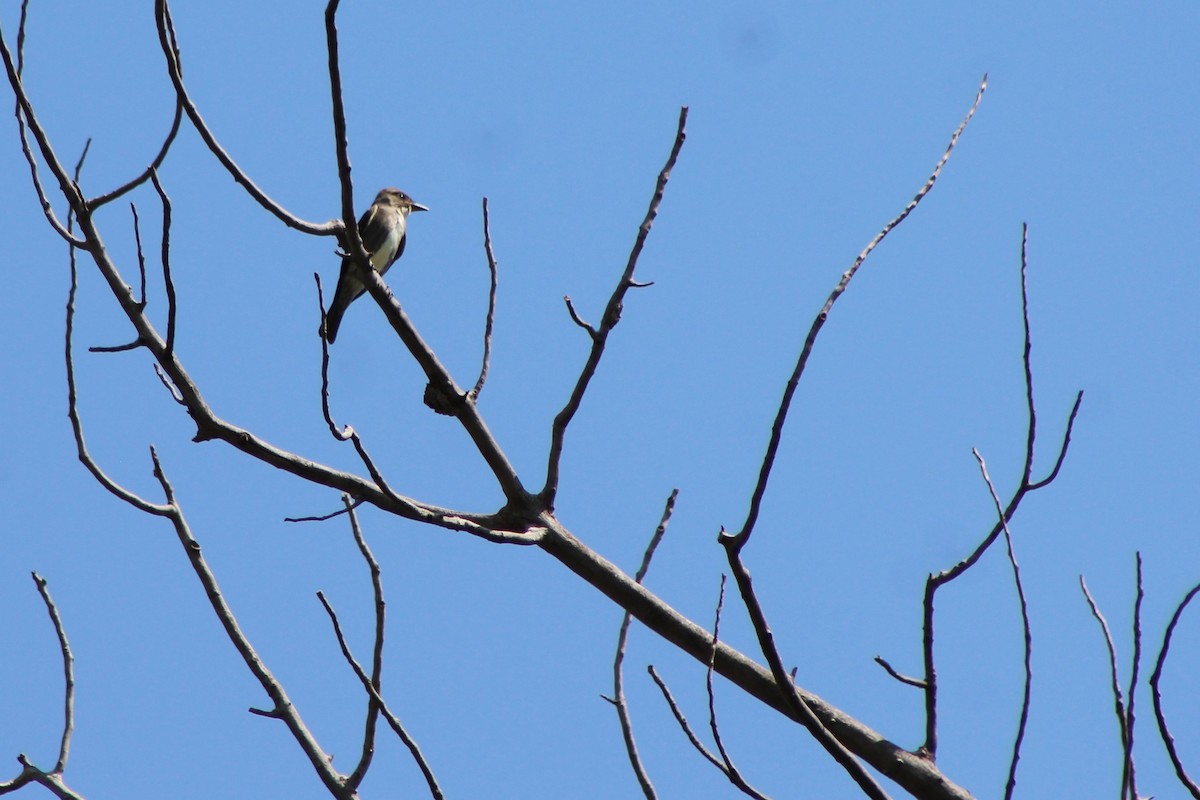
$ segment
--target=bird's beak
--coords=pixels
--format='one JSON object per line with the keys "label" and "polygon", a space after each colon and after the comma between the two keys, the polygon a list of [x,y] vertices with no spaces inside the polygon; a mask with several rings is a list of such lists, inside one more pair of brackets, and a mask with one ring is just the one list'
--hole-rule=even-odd
{"label": "bird's beak", "polygon": [[414,201],[411,204],[411,211],[429,211],[429,208]]}

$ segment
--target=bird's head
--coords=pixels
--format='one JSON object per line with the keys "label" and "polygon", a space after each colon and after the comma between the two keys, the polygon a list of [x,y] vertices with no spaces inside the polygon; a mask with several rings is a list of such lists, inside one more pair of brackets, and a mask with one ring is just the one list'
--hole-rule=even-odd
{"label": "bird's head", "polygon": [[385,204],[394,207],[406,215],[414,211],[429,211],[427,207],[416,202],[404,192],[395,188],[385,188],[379,192],[375,199],[375,204]]}

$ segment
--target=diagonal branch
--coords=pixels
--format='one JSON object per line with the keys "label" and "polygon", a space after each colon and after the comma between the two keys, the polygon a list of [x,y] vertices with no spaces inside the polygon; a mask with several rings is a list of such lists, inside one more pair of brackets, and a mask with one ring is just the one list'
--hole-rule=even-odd
{"label": "diagonal branch", "polygon": [[[680,111],[674,143],[669,156],[658,177],[654,194],[639,230],[624,271],[606,306],[600,325],[594,329],[589,329],[592,341],[589,355],[568,401],[553,421],[545,485],[539,495],[541,503],[548,510],[553,510],[558,487],[560,466],[566,429],[581,405],[584,394],[597,369],[605,348],[609,333],[619,320],[625,295],[634,285],[633,276],[641,253],[656,217],[669,179],[685,140],[688,109],[685,105]],[[575,313],[568,298],[568,306],[576,323],[588,329]]]}
{"label": "diagonal branch", "polygon": [[961,576],[976,563],[1006,529],[1027,494],[1050,484],[1058,475],[1068,450],[1074,425],[1082,402],[1083,392],[1078,392],[1069,416],[1054,468],[1046,478],[1035,482],[1032,478],[1036,439],[1037,419],[1033,388],[1031,331],[1029,317],[1027,276],[1028,266],[1028,226],[1023,224],[1020,260],[1020,276],[1022,300],[1023,346],[1022,354],[1027,412],[1027,430],[1025,455],[1020,482],[996,524],[970,554],[948,569],[928,576],[923,599],[923,650],[925,673],[926,739],[920,750],[935,759],[937,751],[938,683],[934,652],[935,597],[939,588]]}
{"label": "diagonal branch", "polygon": [[1152,697],[1158,728],[1178,778],[1195,800],[1200,800],[1200,787],[1188,774],[1178,754],[1173,737],[1168,726],[1162,706],[1160,683],[1174,631],[1186,607],[1200,591],[1200,584],[1196,584],[1186,595],[1177,607],[1166,629],[1155,667],[1149,682],[1152,692]]}
{"label": "diagonal branch", "polygon": [[721,574],[720,589],[713,627],[711,655],[706,670],[706,691],[708,702],[709,722],[714,741],[724,767],[723,771],[732,784],[745,794],[758,800],[769,800],[747,782],[733,762],[724,745],[717,720],[713,681],[714,665],[719,639],[720,622],[725,595],[726,576]]}
{"label": "diagonal branch", "polygon": [[[61,191],[73,210],[82,204],[82,196],[76,184],[71,181],[64,166],[59,162],[39,121],[23,85],[19,67],[15,64],[0,27],[0,56],[3,60],[10,85],[16,98],[16,114],[23,153],[31,172],[31,179],[44,214],[51,227],[69,244],[86,250],[91,246],[87,241],[74,236],[58,218],[46,194],[38,172],[37,161],[28,140],[28,133],[32,133],[43,159],[54,176]],[[23,49],[27,4],[27,0],[22,5],[18,34],[18,57],[23,63]]]}
{"label": "diagonal branch", "polygon": [[1101,627],[1109,657],[1111,688],[1114,704],[1114,710],[1117,717],[1124,764],[1121,779],[1120,797],[1124,800],[1127,796],[1128,776],[1128,767],[1132,754],[1129,746],[1131,739],[1123,694],[1120,684],[1114,641],[1107,621],[1097,605],[1088,588],[1084,577],[1080,575],[1079,582],[1092,614]]}
{"label": "diagonal branch", "polygon": [[1027,601],[1021,578],[1019,566],[1015,557],[1011,535],[998,494],[988,473],[985,461],[976,448],[972,451],[978,463],[1004,531],[1009,561],[1012,568],[1018,597],[1022,621],[1024,640],[1024,682],[1022,703],[1005,792],[1005,800],[1011,800],[1016,784],[1016,772],[1029,715],[1031,703],[1032,666],[1031,661],[1032,647],[1031,628]]}
{"label": "diagonal branch", "polygon": [[750,618],[764,656],[767,662],[776,691],[782,695],[785,704],[792,712],[791,716],[799,721],[835,761],[842,766],[866,796],[878,800],[886,800],[888,796],[850,751],[829,729],[803,699],[786,671],[764,611],[753,588],[751,576],[740,555],[741,545],[746,539],[727,535],[723,529],[718,537],[725,550],[741,596]]}
{"label": "diagonal branch", "polygon": [[261,206],[290,228],[313,235],[330,236],[340,236],[346,229],[342,221],[334,220],[321,224],[305,221],[293,215],[271,198],[250,178],[221,146],[203,118],[183,83],[180,55],[176,34],[167,0],[155,0],[155,15],[160,44],[166,61],[169,76],[175,89],[179,102],[207,147],[230,174],[247,192]]}
{"label": "diagonal branch", "polygon": [[59,776],[64,772],[69,757],[71,741],[74,730],[74,702],[75,694],[74,659],[64,626],[56,605],[49,592],[46,580],[34,571],[32,577],[47,609],[58,638],[63,661],[64,679],[64,725],[61,737],[59,755],[51,774]]}
{"label": "diagonal branch", "polygon": [[[631,613],[626,610],[620,628],[613,668],[614,678],[614,696],[609,699],[616,709],[627,753],[636,777],[647,800],[654,800],[657,796],[637,749],[624,690],[623,670],[628,632],[633,618]],[[673,512],[679,489],[673,489],[667,500],[659,523],[644,553],[642,561],[634,579],[639,585],[643,582],[654,554],[664,535]]]}
{"label": "diagonal branch", "polygon": [[749,509],[741,529],[734,537],[732,545],[740,550],[749,539],[758,518],[762,502],[782,437],[783,429],[794,395],[812,352],[818,335],[823,327],[833,306],[845,291],[853,278],[866,259],[892,230],[902,223],[932,189],[966,127],[978,109],[988,83],[985,74],[973,103],[963,120],[953,134],[945,151],[928,179],[899,215],[886,224],[866,246],[842,276],[811,325],[791,376],[785,388],[772,428],[768,445],[751,498]]}
{"label": "diagonal branch", "polygon": [[[372,654],[372,668],[370,683],[377,695],[381,690],[386,609],[379,564],[365,540],[354,509],[353,500],[344,494],[342,500],[348,514],[354,540],[368,568],[371,580],[375,612],[374,644]],[[380,709],[379,704],[372,695],[368,701],[364,731],[362,752],[358,763],[346,782],[350,790],[357,790],[371,763],[375,749],[375,737]]]}
{"label": "diagonal branch", "polygon": [[322,592],[317,592],[317,596],[329,617],[344,657],[357,676],[373,702],[377,704],[386,721],[408,749],[424,775],[432,796],[437,800],[442,800],[444,795],[432,771],[417,744],[408,733],[399,720],[390,710],[369,677],[349,649],[336,614]]}

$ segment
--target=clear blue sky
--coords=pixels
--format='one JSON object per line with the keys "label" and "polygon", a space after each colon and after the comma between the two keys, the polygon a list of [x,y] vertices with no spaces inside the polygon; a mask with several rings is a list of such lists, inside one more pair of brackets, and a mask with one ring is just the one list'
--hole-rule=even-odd
{"label": "clear blue sky", "polygon": [[[357,204],[393,183],[433,209],[411,221],[408,251],[388,282],[462,385],[476,376],[487,287],[479,202],[489,196],[501,279],[492,374],[480,408],[527,483],[540,483],[552,415],[565,401],[588,344],[562,308],[564,293],[594,322],[625,261],[684,103],[691,108],[689,136],[637,275],[656,284],[633,294],[567,442],[559,515],[578,536],[632,572],[671,488],[680,488],[678,511],[647,583],[676,608],[709,626],[724,560],[715,532],[740,523],[778,398],[812,317],[853,257],[920,187],[988,72],[989,92],[933,194],[868,262],[827,324],[798,396],[748,562],[798,682],[908,748],[923,738],[921,699],[871,663],[881,653],[905,673],[920,671],[920,600],[925,576],[967,554],[994,521],[970,448],[979,447],[1003,496],[1018,480],[1025,432],[1018,272],[1021,222],[1029,222],[1031,312],[1041,433],[1037,473],[1048,471],[1076,389],[1087,392],[1060,480],[1027,500],[1013,527],[1034,621],[1034,706],[1018,784],[1025,797],[1115,797],[1120,767],[1104,647],[1076,584],[1083,572],[1114,628],[1127,677],[1135,550],[1145,554],[1145,647],[1154,654],[1173,606],[1200,577],[1194,514],[1199,277],[1195,3],[979,4],[597,3],[347,3],[340,20]],[[2,502],[0,779],[16,775],[18,751],[48,766],[56,753],[62,689],[56,644],[28,571],[47,577],[76,647],[79,723],[67,780],[89,797],[326,797],[282,725],[244,712],[266,701],[219,630],[169,528],[111,499],[76,462],[67,421],[62,346],[67,253],[38,210],[10,116],[0,148],[7,290],[0,297],[5,445],[0,467]],[[619,611],[539,550],[502,547],[365,511],[361,519],[384,568],[390,615],[386,692],[454,798],[636,796],[607,693]],[[290,526],[282,517],[333,511],[339,499],[214,444],[191,444],[192,425],[161,387],[144,353],[79,354],[81,408],[96,457],[123,484],[156,498],[146,446],[154,443],[239,618],[340,768],[353,763],[363,702],[312,593],[325,589],[363,656],[369,647],[369,582],[344,522]],[[321,418],[313,272],[334,281],[333,243],[293,233],[260,211],[185,127],[160,174],[175,203],[174,276],[180,296],[178,349],[218,414],[288,449],[358,470],[352,447],[332,441]],[[339,214],[320,2],[208,3],[174,9],[190,89],[222,143],[269,194],[302,217],[321,221]],[[130,178],[153,157],[173,103],[148,2],[33,3],[26,52],[28,89],[64,160],[94,139],[82,185],[92,195]],[[424,379],[368,300],[350,311],[332,356],[334,414],[358,429],[399,490],[428,502],[480,511],[495,508],[500,494],[458,425],[420,405]],[[940,597],[941,768],[980,797],[1000,796],[1020,697],[1019,626],[1010,570],[999,548]],[[649,770],[663,797],[739,797],[689,748],[643,670],[657,664],[694,722],[704,727],[703,669],[635,627],[627,663],[632,712]],[[775,797],[851,797],[855,789],[799,728],[717,684],[726,742],[749,780]],[[1187,684],[1200,662],[1200,618],[1180,627],[1164,686],[1182,753],[1200,773],[1200,702]],[[83,269],[76,346],[127,342],[132,332],[93,270]],[[383,733],[367,796],[421,796],[423,782],[397,743]],[[1139,690],[1139,787],[1144,795],[1180,796]],[[128,281],[136,279],[128,205],[117,202],[98,218]],[[757,655],[743,611],[731,601],[722,629],[732,644]],[[156,247],[157,204],[147,190],[136,193],[145,239]],[[164,324],[162,286],[151,281],[151,314]],[[0,14],[11,47],[18,14],[10,1]]]}

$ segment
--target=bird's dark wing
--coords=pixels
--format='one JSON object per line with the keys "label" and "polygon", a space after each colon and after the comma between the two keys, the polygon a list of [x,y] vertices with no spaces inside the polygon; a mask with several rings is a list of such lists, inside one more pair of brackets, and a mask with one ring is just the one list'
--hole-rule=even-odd
{"label": "bird's dark wing", "polygon": [[396,222],[395,218],[399,213],[390,207],[373,204],[363,215],[358,223],[360,236],[367,251],[374,256],[386,243],[393,226]]}

